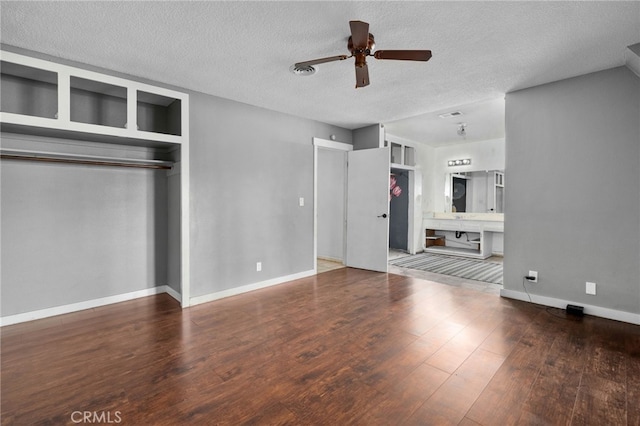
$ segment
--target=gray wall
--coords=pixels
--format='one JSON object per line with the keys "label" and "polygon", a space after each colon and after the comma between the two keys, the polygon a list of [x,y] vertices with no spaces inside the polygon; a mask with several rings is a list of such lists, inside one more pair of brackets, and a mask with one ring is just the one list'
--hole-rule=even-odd
{"label": "gray wall", "polygon": [[[166,284],[167,242],[167,184],[166,171],[44,163],[9,160],[1,160],[1,269],[2,316],[11,315],[135,291]],[[55,144],[40,140],[30,143],[24,135],[12,143],[11,136],[3,133],[3,146],[39,147],[51,151],[57,150]],[[83,147],[76,141],[69,141],[65,148],[72,147],[77,154]]]}
{"label": "gray wall", "polygon": [[[539,271],[539,283],[527,285],[529,293],[633,313],[640,311],[640,79],[624,66],[511,93],[506,96],[506,154],[505,269],[505,289],[523,291],[522,278],[530,269]],[[585,281],[597,282],[597,296],[585,295]]]}
{"label": "gray wall", "polygon": [[369,126],[353,130],[353,145],[355,150],[363,149],[380,148],[382,130],[380,124],[375,124]]}
{"label": "gray wall", "polygon": [[[351,131],[317,122],[198,93],[191,93],[190,174],[191,196],[191,296],[195,297],[306,271],[313,269],[313,136],[328,139],[334,133],[338,140],[351,142]],[[305,206],[300,208],[297,200],[304,196]],[[262,272],[256,272],[256,262],[262,262]]]}
{"label": "gray wall", "polygon": [[343,151],[319,148],[318,152],[317,215],[317,253],[318,257],[344,261],[345,225],[345,211],[346,159],[347,153]]}
{"label": "gray wall", "polygon": [[[2,162],[2,316],[129,292],[168,283],[174,290],[179,290],[179,232],[173,225],[179,216],[179,174],[168,178],[164,172],[119,169],[108,171],[73,166],[53,168],[48,165],[30,177],[30,169],[38,165],[13,164],[6,167]],[[340,141],[352,143],[352,131],[345,129],[195,92],[190,93],[191,193],[191,296],[198,296],[313,269],[313,137],[329,139],[333,133]],[[184,89],[3,45],[5,50],[180,91]],[[21,192],[32,184],[43,196],[37,206],[32,199],[28,217],[20,218]],[[120,152],[104,146],[84,153],[95,155],[120,156],[134,158],[156,158],[158,153]],[[66,182],[50,193],[29,180],[37,178],[42,182]],[[47,241],[57,241],[54,247],[60,253],[33,251],[32,247]],[[52,216],[65,218],[64,211],[83,222],[51,221]],[[106,238],[98,248],[82,236],[89,235]],[[80,187],[81,191],[58,198],[70,184]],[[25,265],[33,269],[23,276],[17,271]],[[263,261],[263,272],[255,272],[256,261]],[[305,207],[298,207],[298,197],[305,197]],[[81,226],[84,234],[73,234],[76,225]],[[63,150],[72,153],[83,153],[83,148]],[[105,215],[116,207],[120,216]],[[46,232],[41,232],[40,220],[47,224]],[[34,149],[51,150],[39,143]],[[148,228],[153,223],[157,225],[151,235]],[[21,232],[12,230],[16,222]]]}

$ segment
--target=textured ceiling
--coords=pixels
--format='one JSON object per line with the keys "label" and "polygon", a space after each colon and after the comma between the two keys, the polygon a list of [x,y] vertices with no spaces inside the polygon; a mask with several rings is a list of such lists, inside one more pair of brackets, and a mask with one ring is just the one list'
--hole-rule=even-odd
{"label": "textured ceiling", "polygon": [[[456,109],[467,109],[468,139],[492,138],[504,118],[484,113],[485,130],[476,134],[471,124],[480,104],[494,106],[509,91],[622,65],[626,46],[640,42],[640,2],[157,2],[1,2],[2,43],[162,82],[348,128],[356,128],[375,123],[383,123],[398,136],[426,143],[440,143],[447,128],[455,136],[455,123],[430,119],[434,113]],[[316,74],[305,78],[291,74],[288,68],[295,62],[348,53],[345,46],[349,33],[348,20],[368,21],[378,49],[431,49],[434,57],[427,63],[368,59],[371,85],[356,91],[353,59],[320,65]]]}

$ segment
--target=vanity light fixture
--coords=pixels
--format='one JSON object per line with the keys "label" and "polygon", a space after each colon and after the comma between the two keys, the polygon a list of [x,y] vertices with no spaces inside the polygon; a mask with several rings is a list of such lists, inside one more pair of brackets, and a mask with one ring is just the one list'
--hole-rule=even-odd
{"label": "vanity light fixture", "polygon": [[471,159],[460,159],[456,160],[449,160],[448,162],[448,166],[455,166],[470,165],[471,163]]}

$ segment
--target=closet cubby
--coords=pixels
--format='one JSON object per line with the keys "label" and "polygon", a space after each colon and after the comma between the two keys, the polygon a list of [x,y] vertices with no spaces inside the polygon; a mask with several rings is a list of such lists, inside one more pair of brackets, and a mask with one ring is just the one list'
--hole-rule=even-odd
{"label": "closet cubby", "polygon": [[182,136],[181,115],[181,100],[157,94],[141,91],[137,91],[137,122],[138,130],[149,132],[174,135],[178,136]]}
{"label": "closet cubby", "polygon": [[74,122],[121,128],[126,128],[127,124],[127,88],[98,81],[72,76],[70,78],[70,120]]}
{"label": "closet cubby", "polygon": [[54,119],[57,118],[58,102],[58,78],[57,73],[2,60],[0,64],[1,76],[1,102],[0,111],[21,115]]}

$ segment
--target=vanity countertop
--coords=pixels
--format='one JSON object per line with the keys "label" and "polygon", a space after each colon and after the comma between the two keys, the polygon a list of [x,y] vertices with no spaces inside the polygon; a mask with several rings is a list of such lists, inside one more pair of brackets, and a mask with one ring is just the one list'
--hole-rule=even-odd
{"label": "vanity countertop", "polygon": [[504,222],[504,213],[441,213],[425,212],[423,216],[424,219],[456,220],[490,221],[495,222]]}
{"label": "vanity countertop", "polygon": [[423,227],[427,229],[458,231],[483,232],[504,232],[504,215],[495,213],[425,213],[423,216]]}

